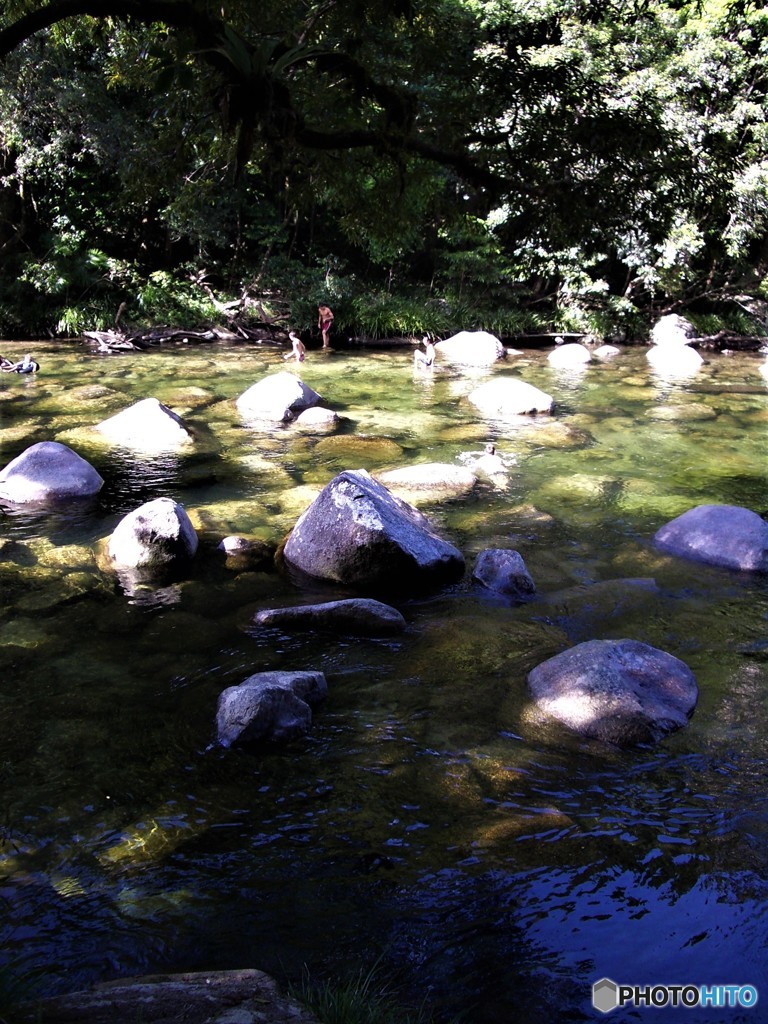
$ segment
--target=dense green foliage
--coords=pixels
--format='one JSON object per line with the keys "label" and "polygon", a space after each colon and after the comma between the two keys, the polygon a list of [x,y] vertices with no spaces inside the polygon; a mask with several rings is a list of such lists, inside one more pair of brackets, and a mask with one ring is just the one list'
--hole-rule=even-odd
{"label": "dense green foliage", "polygon": [[[503,335],[552,328],[631,336],[650,315],[672,309],[742,314],[734,297],[768,292],[768,15],[761,5],[723,0],[606,0],[265,0],[257,6],[245,0],[49,0],[8,0],[0,13],[0,332],[70,334],[111,324],[120,308],[126,321],[195,325],[237,315],[243,323],[282,316],[299,330],[313,326],[318,301],[331,302],[338,332],[380,335],[484,327]],[[745,316],[735,329],[754,330]]]}

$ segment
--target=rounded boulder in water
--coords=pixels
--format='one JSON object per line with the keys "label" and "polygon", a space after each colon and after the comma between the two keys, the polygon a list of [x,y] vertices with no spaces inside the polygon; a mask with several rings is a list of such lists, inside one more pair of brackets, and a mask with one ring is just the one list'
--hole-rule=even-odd
{"label": "rounded boulder in water", "polygon": [[758,514],[744,507],[728,505],[701,505],[688,510],[659,529],[654,537],[654,545],[664,552],[692,560],[744,571],[768,572],[768,523]]}

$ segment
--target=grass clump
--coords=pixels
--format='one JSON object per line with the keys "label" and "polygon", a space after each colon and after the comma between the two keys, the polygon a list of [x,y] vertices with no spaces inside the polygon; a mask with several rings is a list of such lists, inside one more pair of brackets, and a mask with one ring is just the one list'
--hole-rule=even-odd
{"label": "grass clump", "polygon": [[322,1024],[433,1024],[434,1017],[423,1005],[415,1009],[404,1006],[382,977],[378,960],[370,969],[361,968],[358,973],[346,980],[313,980],[306,971],[299,986],[293,988],[292,995],[313,1011]]}

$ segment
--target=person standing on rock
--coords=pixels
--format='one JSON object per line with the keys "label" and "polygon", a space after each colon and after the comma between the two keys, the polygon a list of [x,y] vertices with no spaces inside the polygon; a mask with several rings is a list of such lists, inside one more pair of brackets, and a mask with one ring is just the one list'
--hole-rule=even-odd
{"label": "person standing on rock", "polygon": [[329,332],[334,319],[334,315],[331,309],[326,305],[318,305],[318,327],[320,330],[322,338],[322,345],[323,349],[329,349]]}

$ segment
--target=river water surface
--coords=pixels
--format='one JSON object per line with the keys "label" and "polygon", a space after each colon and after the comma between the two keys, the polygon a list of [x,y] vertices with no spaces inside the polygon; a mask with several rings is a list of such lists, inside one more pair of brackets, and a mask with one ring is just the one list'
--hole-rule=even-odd
{"label": "river water surface", "polygon": [[[377,963],[404,999],[423,1000],[439,1018],[478,1022],[593,1020],[592,982],[756,985],[763,1001],[753,1010],[685,1010],[685,1021],[768,1020],[768,598],[766,579],[669,558],[653,550],[652,536],[663,523],[698,503],[727,503],[768,510],[768,385],[758,354],[710,355],[696,376],[682,380],[655,376],[641,348],[573,374],[551,369],[543,351],[527,351],[487,370],[414,373],[408,350],[309,353],[300,374],[343,419],[336,437],[243,424],[233,400],[263,375],[285,369],[280,351],[243,345],[178,347],[104,358],[79,343],[35,344],[38,376],[0,376],[1,464],[41,439],[66,442],[98,469],[106,483],[95,501],[55,510],[0,509],[0,960],[5,977],[32,981],[41,995],[73,990],[99,980],[157,971],[257,967],[285,980],[341,975]],[[277,545],[318,491],[341,469],[381,470],[422,462],[455,463],[492,440],[510,468],[508,482],[482,485],[469,498],[420,506],[438,530],[466,555],[466,579],[439,592],[393,598],[409,626],[395,639],[377,640],[259,630],[251,620],[258,609],[343,596],[339,589],[225,565],[214,549],[223,536],[239,533]],[[543,726],[530,715],[525,676],[536,664],[582,639],[624,637],[645,641],[686,661],[697,677],[701,697],[689,726],[652,749],[616,751]],[[258,670],[308,667],[325,672],[330,688],[307,740],[257,754],[217,749],[212,743],[218,694]],[[121,516],[157,496],[172,496],[190,513],[202,545],[187,578],[160,589],[126,590],[94,556]],[[175,410],[197,437],[188,454],[140,454],[97,443],[89,427],[149,395]],[[477,384],[503,373],[519,376],[555,397],[554,415],[508,422],[487,421],[465,399]],[[489,546],[519,550],[537,586],[536,600],[518,607],[488,593],[470,578],[475,556]],[[679,1020],[681,1011],[651,1010],[625,1019]],[[2,354],[19,359],[26,347],[9,341]]]}

